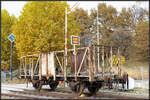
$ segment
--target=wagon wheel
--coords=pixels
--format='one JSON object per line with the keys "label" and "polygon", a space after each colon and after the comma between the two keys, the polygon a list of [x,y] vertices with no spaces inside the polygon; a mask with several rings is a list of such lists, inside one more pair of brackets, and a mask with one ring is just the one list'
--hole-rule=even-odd
{"label": "wagon wheel", "polygon": [[99,82],[101,83],[94,83],[90,86],[88,86],[88,90],[90,93],[90,95],[95,95],[104,84],[105,83]]}
{"label": "wagon wheel", "polygon": [[39,91],[40,91],[42,87],[42,83],[38,80],[39,81],[32,80],[33,87]]}
{"label": "wagon wheel", "polygon": [[88,91],[90,92],[90,95],[94,95],[98,92],[99,88],[100,87],[88,87]]}
{"label": "wagon wheel", "polygon": [[49,84],[50,88],[54,91],[57,87],[59,83],[57,82],[53,82]]}
{"label": "wagon wheel", "polygon": [[74,95],[79,96],[82,94],[85,88],[84,84],[82,83],[72,82],[70,83],[69,84],[69,85]]}

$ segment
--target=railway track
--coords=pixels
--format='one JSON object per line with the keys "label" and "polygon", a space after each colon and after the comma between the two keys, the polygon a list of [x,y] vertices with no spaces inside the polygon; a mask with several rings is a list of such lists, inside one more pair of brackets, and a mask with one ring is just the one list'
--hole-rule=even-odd
{"label": "railway track", "polygon": [[[113,98],[114,99],[115,98],[128,99],[146,99],[144,98],[132,96],[127,96],[117,95],[109,93],[98,93],[95,95],[91,97],[95,97],[102,98],[100,97]],[[59,92],[68,93],[72,93],[72,91],[71,90],[63,89],[57,89],[54,91]],[[84,92],[85,96],[90,97],[90,94],[89,93],[85,93]],[[49,89],[41,89],[47,91],[52,91]]]}
{"label": "railway track", "polygon": [[7,97],[14,99],[21,99],[19,98],[26,99],[41,99],[43,98],[32,97],[28,96],[24,96],[13,94],[3,93],[2,92],[1,97],[5,98],[9,98]]}
{"label": "railway track", "polygon": [[71,99],[69,98],[75,99],[79,99],[83,98],[86,99],[90,99],[87,97],[76,97],[73,95],[68,93],[56,92],[48,92],[44,91],[40,92],[31,90],[22,91],[18,91],[10,90],[10,92],[22,94],[31,95],[44,96],[48,97],[52,98],[50,97],[61,99]]}
{"label": "railway track", "polygon": [[100,90],[96,95],[90,96],[87,90],[85,88],[84,95],[83,97],[78,97],[72,94],[72,91],[68,89],[60,88],[56,88],[55,92],[50,89],[45,88],[41,89],[41,91],[40,92],[36,90],[29,88],[31,89],[26,89],[22,87],[6,86],[5,86],[1,89],[8,91],[10,91],[8,92],[12,94],[4,93],[2,93],[2,97],[20,98],[27,99],[45,99],[43,98],[48,99],[71,99],[69,98],[78,99],[145,99],[145,98],[129,96],[121,95],[109,92],[103,92]]}
{"label": "railway track", "polygon": [[43,96],[56,98],[67,99],[73,98],[74,99],[99,99],[104,98],[102,99],[106,98],[111,99],[109,98],[116,99],[121,99],[119,98],[124,99],[144,99],[146,98],[142,98],[127,96],[113,95],[109,93],[110,94],[106,93],[100,93],[93,96],[90,96],[89,93],[84,93],[85,96],[83,97],[76,97],[70,93],[73,93],[69,90],[63,89],[57,89],[54,91],[49,90],[51,89],[41,89],[43,90],[39,92],[39,91],[34,90],[30,90],[24,89],[24,91],[18,91],[10,90],[10,92],[22,94],[31,95]]}

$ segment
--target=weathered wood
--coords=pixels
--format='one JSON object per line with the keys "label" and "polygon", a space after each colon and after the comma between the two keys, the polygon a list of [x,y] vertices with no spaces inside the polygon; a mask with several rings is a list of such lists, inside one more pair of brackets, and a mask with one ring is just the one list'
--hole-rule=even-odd
{"label": "weathered wood", "polygon": [[95,56],[96,58],[95,53],[95,45],[93,48],[93,78],[94,80],[96,70],[95,69]]}
{"label": "weathered wood", "polygon": [[90,46],[88,49],[89,62],[89,81],[91,82],[92,81],[92,77],[91,66],[91,57]]}
{"label": "weathered wood", "polygon": [[[75,49],[77,50],[83,50],[87,48],[88,47],[84,47],[80,48]],[[65,50],[61,50],[59,51],[55,51],[53,52],[59,53],[63,53],[64,51]],[[70,51],[74,51],[74,49],[67,49],[68,53]]]}
{"label": "weathered wood", "polygon": [[[31,62],[31,58],[29,58],[29,75],[31,75],[31,67],[32,69]],[[28,68],[27,67],[27,69],[28,69]]]}
{"label": "weathered wood", "polygon": [[[62,70],[63,73],[64,71],[63,70],[63,66],[62,66],[58,57],[56,53],[55,54],[56,58]],[[63,61],[62,62],[63,64]]]}
{"label": "weathered wood", "polygon": [[24,63],[23,61],[23,68],[24,70],[23,71],[25,76],[25,59],[23,59]]}
{"label": "weathered wood", "polygon": [[42,74],[42,67],[41,69],[42,65],[42,59],[41,61],[42,58],[40,54],[39,66],[39,80],[41,80]]}
{"label": "weathered wood", "polygon": [[87,52],[88,49],[86,49],[84,55],[80,64],[79,71],[78,69],[77,75],[78,75],[80,71],[85,58],[85,56]]}
{"label": "weathered wood", "polygon": [[46,74],[48,77],[48,54],[46,54]]}
{"label": "weathered wood", "polygon": [[34,76],[33,69],[34,65],[33,58],[32,56],[32,63],[31,74],[31,79],[33,79],[33,74]]}
{"label": "weathered wood", "polygon": [[35,54],[31,55],[23,56],[20,58],[24,58],[27,57],[25,58],[30,57],[35,57],[41,55],[39,54]]}
{"label": "weathered wood", "polygon": [[25,73],[25,79],[26,77],[26,73],[27,75],[26,71],[27,73],[26,68],[27,68],[26,63],[26,56],[25,58],[25,71],[24,69]]}
{"label": "weathered wood", "polygon": [[121,76],[120,69],[120,56],[119,47],[118,49],[118,75]]}
{"label": "weathered wood", "polygon": [[107,72],[109,72],[109,68],[110,70],[108,63],[109,62],[108,57],[108,52],[106,52],[106,62]]}
{"label": "weathered wood", "polygon": [[34,73],[36,71],[37,67],[38,64],[40,59],[40,54],[39,56],[36,63],[34,70]]}
{"label": "weathered wood", "polygon": [[104,76],[104,45],[102,48],[102,76]]}
{"label": "weathered wood", "polygon": [[[54,60],[54,73],[53,78],[54,76],[54,81],[56,81],[56,69],[55,58]],[[55,57],[55,53],[53,51],[53,59]]]}
{"label": "weathered wood", "polygon": [[[95,74],[96,70],[96,65],[95,62],[96,64],[95,57],[96,57],[95,52],[95,47],[94,45],[93,52],[93,61],[94,73]],[[94,75],[94,76],[95,76],[95,75]]]}
{"label": "weathered wood", "polygon": [[112,48],[111,46],[110,53],[111,58],[110,65],[111,69],[110,67],[111,70],[109,71],[112,72],[113,65],[112,56]]}
{"label": "weathered wood", "polygon": [[20,67],[19,65],[20,72],[19,70],[20,77],[21,75],[23,65],[22,62],[22,58],[20,58]]}
{"label": "weathered wood", "polygon": [[67,79],[66,66],[67,68],[66,63],[67,63],[65,59],[66,57],[65,55],[64,58],[64,81],[68,80]]}
{"label": "weathered wood", "polygon": [[75,44],[74,46],[74,55],[75,59],[74,57],[75,61],[75,81],[77,81],[77,62],[76,55]]}

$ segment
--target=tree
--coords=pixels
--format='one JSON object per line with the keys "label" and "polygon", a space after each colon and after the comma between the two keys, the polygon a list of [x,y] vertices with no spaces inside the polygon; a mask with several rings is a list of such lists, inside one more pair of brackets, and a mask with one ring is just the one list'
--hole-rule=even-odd
{"label": "tree", "polygon": [[128,56],[130,56],[129,54],[130,50],[129,50],[132,46],[132,37],[134,33],[134,27],[132,26],[136,26],[134,24],[133,17],[132,19],[133,16],[130,8],[126,9],[128,8],[122,8],[122,10],[119,14],[118,12],[118,16],[116,18],[116,28],[115,26],[113,34],[110,40],[112,41],[112,45],[117,47],[121,47],[120,48],[122,52],[121,53],[124,57],[125,55],[126,60],[127,59],[131,58]]}
{"label": "tree", "polygon": [[79,22],[80,30],[82,32],[79,33],[80,37],[80,40],[84,47],[85,45],[85,40],[86,42],[85,38],[86,40],[86,35],[90,34],[91,23],[90,16],[89,17],[88,12],[81,8],[77,8],[77,10],[76,8],[74,12],[75,16],[75,20],[78,24]]}
{"label": "tree", "polygon": [[130,31],[126,30],[123,29],[125,28],[117,28],[117,29],[113,34],[110,40],[111,42],[112,40],[112,46],[119,47],[120,47],[120,51],[121,55],[122,55],[127,59],[129,59],[129,55],[130,57],[129,52],[130,47],[131,49],[132,43],[132,35]]}
{"label": "tree", "polygon": [[[17,19],[16,18],[14,15],[10,16],[7,10],[3,9],[1,13],[2,22],[1,23],[1,53],[2,53],[1,57],[2,61],[8,63],[6,64],[6,68],[8,71],[10,64],[9,66],[10,62],[10,53],[11,43],[8,39],[8,37],[12,32],[13,28],[12,30],[12,27],[15,23]],[[13,49],[13,63],[14,67],[16,67],[18,63],[17,56],[17,52],[15,46]]]}
{"label": "tree", "polygon": [[[64,49],[65,33],[65,8],[66,6],[69,11],[70,9],[67,3],[65,2],[60,2],[44,1],[40,1],[38,2],[28,2],[24,7],[20,17],[19,18],[17,23],[14,27],[14,32],[16,36],[16,45],[17,49],[19,52],[19,56],[22,56],[30,54],[34,54],[44,52],[48,52],[56,50],[60,50]],[[68,47],[71,47],[70,38],[70,37],[72,34],[76,35],[79,33],[80,33],[78,24],[75,22],[74,18],[74,14],[71,12],[72,13],[68,14],[68,28],[67,32],[68,36]]]}
{"label": "tree", "polygon": [[[99,27],[99,31],[102,36],[102,38],[101,43],[106,45],[110,45],[111,42],[110,39],[113,33],[114,29],[116,25],[117,12],[116,8],[112,7],[113,6],[108,6],[104,3],[99,3],[98,6],[98,14],[99,20],[98,18]],[[97,21],[96,19],[97,15],[97,11],[94,9],[91,10],[91,16],[90,14],[92,21],[92,33],[96,33],[96,28],[97,30],[96,25],[97,25],[96,21]]]}
{"label": "tree", "polygon": [[[132,17],[134,21],[135,25],[137,24],[138,24],[139,21],[144,20],[148,20],[149,13],[148,10],[141,7],[137,5],[132,5],[134,6],[130,7],[132,13]],[[135,26],[135,27],[136,27],[136,26]]]}
{"label": "tree", "polygon": [[145,60],[147,60],[149,57],[149,53],[148,55],[149,49],[149,45],[148,40],[149,42],[148,36],[149,30],[148,32],[149,28],[148,24],[149,20],[149,13],[148,9],[140,7],[140,5],[134,5],[130,8],[133,16],[132,15],[132,19],[134,22],[134,34],[132,40],[133,42],[133,46],[135,46],[135,54],[141,57],[140,59]]}
{"label": "tree", "polygon": [[134,42],[135,46],[139,49],[135,52],[139,55],[140,54],[144,60],[149,58],[149,25],[148,21],[141,21],[137,24],[136,29],[136,34],[133,39],[134,39]]}

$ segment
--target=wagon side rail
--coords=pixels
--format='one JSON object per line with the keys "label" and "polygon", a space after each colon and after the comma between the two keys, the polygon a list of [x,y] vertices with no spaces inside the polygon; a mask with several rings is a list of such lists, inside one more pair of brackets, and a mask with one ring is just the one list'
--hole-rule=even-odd
{"label": "wagon side rail", "polygon": [[38,76],[41,77],[40,71],[40,67],[38,66],[40,66],[40,62],[41,56],[40,54],[36,54],[32,55],[22,56],[20,59],[19,74],[20,75],[19,78],[21,78],[23,76],[26,80],[27,76],[30,76],[32,80],[34,76]]}

